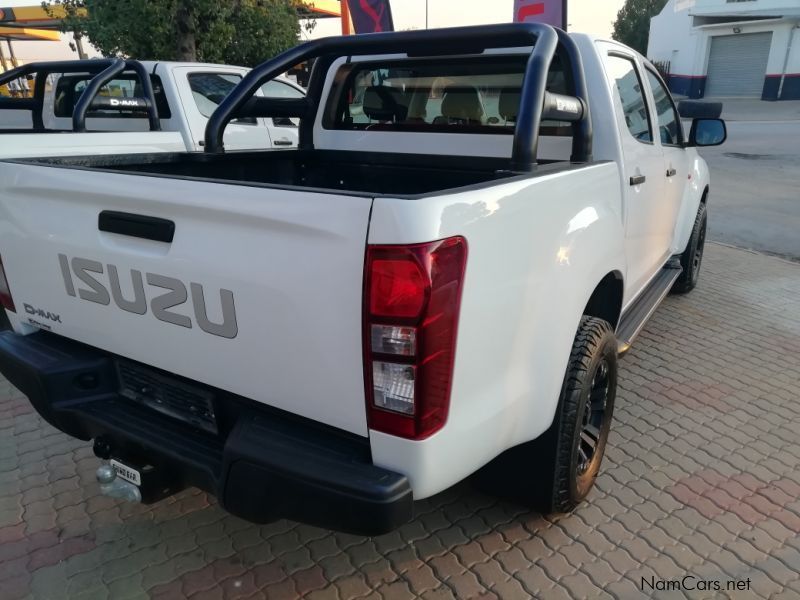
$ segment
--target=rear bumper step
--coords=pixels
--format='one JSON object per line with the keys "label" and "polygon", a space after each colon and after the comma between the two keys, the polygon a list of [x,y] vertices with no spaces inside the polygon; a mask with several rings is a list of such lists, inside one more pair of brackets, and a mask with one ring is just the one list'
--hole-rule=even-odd
{"label": "rear bumper step", "polygon": [[[0,333],[0,371],[28,398],[44,419],[63,432],[83,440],[95,439],[95,451],[102,457],[149,463],[168,475],[169,484],[158,490],[142,490],[143,498],[157,499],[191,485],[216,495],[225,509],[238,516],[258,523],[284,518],[356,534],[375,535],[393,530],[412,517],[412,492],[406,476],[372,465],[368,442],[206,386],[217,397],[216,415],[221,426],[217,436],[121,396],[117,356],[44,332],[23,336],[7,331]],[[195,387],[206,387],[192,381]]]}

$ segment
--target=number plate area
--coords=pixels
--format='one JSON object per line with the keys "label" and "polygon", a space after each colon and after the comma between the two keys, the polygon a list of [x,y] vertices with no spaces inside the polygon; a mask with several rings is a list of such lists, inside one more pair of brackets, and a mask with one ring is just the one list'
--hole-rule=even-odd
{"label": "number plate area", "polygon": [[120,394],[124,397],[164,414],[216,435],[218,431],[213,404],[214,394],[201,388],[190,385],[127,361],[117,361],[117,368],[120,384]]}
{"label": "number plate area", "polygon": [[141,486],[142,482],[141,474],[138,470],[128,466],[112,458],[109,463],[116,473],[118,477],[135,485]]}

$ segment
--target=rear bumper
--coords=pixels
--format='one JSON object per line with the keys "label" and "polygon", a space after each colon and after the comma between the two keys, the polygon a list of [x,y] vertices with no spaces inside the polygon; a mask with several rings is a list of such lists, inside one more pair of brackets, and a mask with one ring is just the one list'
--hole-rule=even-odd
{"label": "rear bumper", "polygon": [[[120,395],[115,356],[47,332],[23,336],[7,331],[0,333],[0,372],[27,396],[40,415],[59,430],[83,440],[95,439],[95,450],[98,456],[154,465],[162,474],[160,498],[188,486],[196,486],[215,495],[227,511],[256,523],[287,518],[327,528],[365,535],[375,535],[389,531],[410,520],[412,513],[412,492],[406,476],[373,465],[367,441],[211,388],[214,395],[220,432],[216,435],[196,429],[183,422],[154,411]],[[157,495],[143,489],[143,497],[157,499]]]}

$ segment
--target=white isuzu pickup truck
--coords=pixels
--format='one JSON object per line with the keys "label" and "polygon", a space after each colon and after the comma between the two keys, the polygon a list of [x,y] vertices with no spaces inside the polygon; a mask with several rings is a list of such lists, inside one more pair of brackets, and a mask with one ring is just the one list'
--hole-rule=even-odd
{"label": "white isuzu pickup truck", "polygon": [[[305,43],[250,71],[213,114],[206,129],[205,152],[0,161],[0,297],[14,330],[0,334],[0,369],[50,424],[77,438],[94,441],[104,487],[150,503],[190,485],[212,492],[228,511],[257,523],[283,517],[362,534],[384,533],[412,518],[414,500],[434,495],[471,475],[494,493],[516,499],[542,512],[569,511],[586,497],[596,479],[610,428],[617,383],[617,360],[668,291],[689,292],[696,284],[703,254],[710,175],[695,146],[723,143],[727,132],[721,120],[696,118],[687,137],[674,102],[654,67],[628,47],[540,25],[512,24],[331,38]],[[283,152],[224,152],[225,126],[243,115],[300,119],[298,148]],[[307,99],[252,99],[262,85],[300,61],[316,58]]]}
{"label": "white isuzu pickup truck", "polygon": [[[204,130],[210,116],[227,93],[242,79],[250,69],[227,65],[107,59],[32,63],[0,75],[0,84],[23,77],[35,77],[32,98],[0,98],[0,157],[15,158],[36,156],[106,154],[164,151],[202,151]],[[236,120],[225,132],[225,144],[230,149],[283,149],[297,146],[297,125],[291,119],[246,117]],[[302,88],[283,76],[264,84],[259,94],[279,98],[301,98],[306,94]],[[93,99],[83,96],[87,88],[94,94]],[[147,79],[151,90],[142,84]]]}
{"label": "white isuzu pickup truck", "polygon": [[[22,78],[34,78],[32,97],[0,97],[0,158],[126,153],[148,153],[164,151],[179,151],[187,149],[179,132],[162,131],[155,94],[147,72],[141,63],[116,58],[74,61],[54,61],[30,63],[0,74],[0,86]],[[113,110],[118,116],[138,114],[144,117],[145,132],[104,132],[88,131],[86,121],[88,113],[104,110]],[[52,80],[67,74],[78,74],[84,78],[84,85],[72,108],[59,123],[55,123],[53,112],[53,90],[48,88]],[[99,96],[100,92],[112,79],[128,70],[142,81],[139,97],[117,98]]]}

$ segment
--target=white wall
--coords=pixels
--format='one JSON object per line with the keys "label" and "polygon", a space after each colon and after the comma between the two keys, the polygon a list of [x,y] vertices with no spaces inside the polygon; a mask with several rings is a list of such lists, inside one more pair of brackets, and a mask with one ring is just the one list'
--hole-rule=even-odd
{"label": "white wall", "polygon": [[800,28],[796,27],[791,29],[791,47],[789,53],[786,74],[800,75]]}
{"label": "white wall", "polygon": [[[696,77],[707,75],[708,61],[713,37],[766,32],[773,32],[772,44],[765,75],[800,74],[800,36],[797,26],[800,21],[800,0],[755,0],[751,2],[728,2],[724,0],[669,0],[662,12],[651,20],[648,58],[659,61],[669,61],[672,76]],[[694,27],[693,15],[715,16],[713,15],[739,15],[743,21]],[[761,21],[753,21],[747,19],[754,15],[775,16],[780,18]],[[685,88],[688,84],[685,80],[679,84],[679,89]],[[671,86],[675,90],[675,82],[671,80]]]}
{"label": "white wall", "polygon": [[692,28],[692,19],[688,5],[685,1],[677,0],[669,0],[660,14],[651,19],[647,57],[652,60],[670,62],[672,73],[684,75],[694,75],[698,74],[695,69],[697,40],[698,35]]}
{"label": "white wall", "polygon": [[696,0],[695,5],[692,12],[697,15],[716,14],[754,14],[768,12],[773,12],[779,14],[797,13],[800,9],[800,3],[796,0],[760,0],[736,2],[732,2],[728,0]]}

